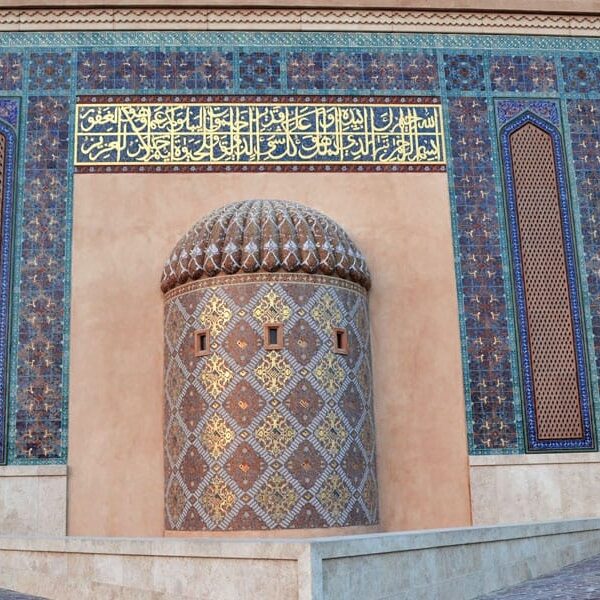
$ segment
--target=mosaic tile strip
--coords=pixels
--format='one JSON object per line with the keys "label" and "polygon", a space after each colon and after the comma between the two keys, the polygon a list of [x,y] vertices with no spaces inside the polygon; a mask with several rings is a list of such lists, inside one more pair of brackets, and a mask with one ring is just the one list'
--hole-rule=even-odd
{"label": "mosaic tile strip", "polygon": [[[73,48],[83,51],[103,51],[107,50],[128,52],[136,50],[155,51],[166,48],[185,51],[189,49],[203,51],[214,48],[235,47],[246,52],[250,48],[256,51],[263,51],[267,48],[277,50],[321,52],[341,49],[346,52],[355,52],[363,49],[367,52],[398,50],[435,55],[435,49],[463,52],[468,51],[495,53],[536,54],[550,53],[554,55],[571,52],[600,52],[600,41],[597,37],[542,35],[490,35],[458,34],[454,35],[426,33],[418,34],[400,33],[339,32],[323,31],[317,32],[261,31],[240,30],[234,31],[149,30],[143,31],[53,31],[46,30],[35,32],[0,32],[0,47],[39,51],[43,48],[50,48],[56,51]],[[581,18],[589,24],[589,16]]]}
{"label": "mosaic tile strip", "polygon": [[599,57],[595,55],[579,55],[577,56],[567,56],[561,58],[563,76],[564,78],[564,88],[566,92],[570,92],[586,94],[600,91],[600,66]]}
{"label": "mosaic tile strip", "polygon": [[78,53],[77,68],[77,84],[79,89],[92,90],[182,90],[229,90],[233,88],[233,52],[222,52],[217,49],[204,51],[141,51],[137,49],[124,49],[117,51],[83,51]]}
{"label": "mosaic tile strip", "polygon": [[22,82],[22,57],[20,53],[12,52],[8,53],[0,53],[0,89],[8,91],[20,90]]}
{"label": "mosaic tile strip", "polygon": [[118,168],[130,170],[226,170],[232,167],[245,170],[288,167],[298,170],[327,170],[352,167],[367,170],[443,169],[445,161],[441,106],[432,99],[379,97],[359,98],[283,98],[258,97],[193,99],[163,97],[159,100],[147,97],[144,102],[115,98],[108,104],[97,98],[82,98],[76,108],[76,165],[81,173],[92,168],[96,171]]}
{"label": "mosaic tile strip", "polygon": [[500,56],[494,57],[490,65],[490,79],[493,90],[503,92],[542,92],[557,91],[557,76],[553,57],[545,56],[514,56]]}
{"label": "mosaic tile strip", "polygon": [[463,91],[476,92],[481,92],[485,91],[485,80],[483,66],[483,58],[481,55],[463,54],[444,54],[444,68],[446,88],[449,92]]}
{"label": "mosaic tile strip", "polygon": [[583,244],[583,249],[578,258],[584,262],[591,318],[591,334],[593,345],[590,361],[596,368],[596,372],[600,371],[600,230],[598,226],[600,222],[600,155],[600,101],[583,99],[567,101],[567,117],[570,134],[570,148],[572,153]]}
{"label": "mosaic tile strip", "polygon": [[[368,311],[365,290],[353,284],[322,276],[264,273],[253,275],[236,275],[202,280],[174,289],[165,303],[165,482],[166,528],[178,530],[233,530],[326,527],[375,524],[378,519]],[[283,349],[267,351],[263,345],[263,325],[275,317],[283,324]],[[193,333],[199,326],[210,329],[210,354],[194,357]],[[349,352],[346,356],[332,353],[332,329],[335,325],[348,329]]]}
{"label": "mosaic tile strip", "polygon": [[448,98],[450,143],[453,160],[452,185],[454,194],[455,220],[460,267],[458,272],[464,318],[466,363],[464,365],[468,407],[471,418],[471,448],[475,453],[488,449],[519,450],[519,438],[513,398],[514,391],[511,365],[507,310],[503,271],[503,254],[500,236],[490,122],[490,107],[486,98]]}
{"label": "mosaic tile strip", "polygon": [[68,165],[70,114],[69,98],[64,96],[40,96],[30,95],[27,106],[27,144],[25,150],[22,194],[24,199],[19,227],[20,239],[20,278],[19,301],[17,306],[18,322],[13,327],[13,349],[18,346],[15,383],[11,389],[11,429],[9,433],[9,461],[61,462],[66,460],[67,444],[66,433],[67,411],[64,402],[64,363],[67,359],[64,334],[66,313],[65,290],[68,227],[67,210],[70,197],[68,190]]}
{"label": "mosaic tile strip", "polygon": [[44,53],[32,53],[30,57],[29,68],[29,88],[31,91],[58,90],[70,89],[71,69],[71,54],[67,52],[60,53],[52,52]]}
{"label": "mosaic tile strip", "polygon": [[[501,133],[502,155],[506,188],[506,200],[517,311],[528,448],[534,451],[550,451],[595,448],[586,359],[582,329],[581,301],[577,281],[577,269],[561,137],[559,130],[527,110],[508,123]],[[553,248],[541,246],[535,235],[528,235],[528,226],[536,230],[547,228],[547,239],[555,243],[553,218],[548,209],[527,219],[524,207],[528,186],[546,191],[549,204],[553,201],[550,188],[555,188],[559,233],[561,252]],[[536,130],[550,137],[550,167],[539,166],[538,171],[532,173],[530,164],[526,174],[515,157],[517,139],[528,143],[529,129],[536,135]],[[552,299],[541,298],[547,288],[536,273],[541,271],[543,262],[548,267],[543,277],[556,278],[552,286],[556,291]],[[543,146],[543,139],[536,142],[531,138],[538,147],[529,151],[534,158]],[[546,348],[536,348],[539,343],[554,346],[550,357]],[[533,308],[542,306],[551,314],[542,314]],[[547,181],[549,168],[554,175],[555,181]],[[521,149],[519,156],[523,157],[528,150]],[[563,276],[566,280],[562,286],[559,280]],[[531,202],[539,202],[533,194]]]}
{"label": "mosaic tile strip", "polygon": [[[7,411],[8,399],[7,378],[9,354],[8,344],[9,336],[11,272],[13,236],[14,200],[16,169],[17,135],[16,129],[19,106],[19,101],[15,99],[0,99],[0,224],[1,228],[0,249],[0,464],[5,464],[7,457]],[[1,119],[6,114],[6,120]]]}
{"label": "mosaic tile strip", "polygon": [[346,51],[336,52],[319,51],[315,52],[305,50],[300,52],[292,52],[288,54],[286,67],[288,88],[307,91],[320,90],[376,90],[429,91],[438,87],[438,75],[436,55],[428,51],[405,52],[350,52]]}

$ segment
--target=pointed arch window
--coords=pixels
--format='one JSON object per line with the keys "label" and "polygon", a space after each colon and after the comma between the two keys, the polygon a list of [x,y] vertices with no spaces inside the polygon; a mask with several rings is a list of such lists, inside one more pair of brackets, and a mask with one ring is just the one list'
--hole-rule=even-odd
{"label": "pointed arch window", "polygon": [[0,119],[0,464],[6,464],[7,460],[8,402],[8,369],[9,351],[8,347],[10,303],[12,241],[15,167],[16,159],[16,134],[13,128]]}
{"label": "pointed arch window", "polygon": [[501,132],[507,219],[510,248],[522,393],[523,397],[527,447],[528,451],[547,451],[595,449],[588,369],[583,330],[581,300],[577,272],[577,260],[561,136],[554,126],[531,113],[526,112],[507,124]]}

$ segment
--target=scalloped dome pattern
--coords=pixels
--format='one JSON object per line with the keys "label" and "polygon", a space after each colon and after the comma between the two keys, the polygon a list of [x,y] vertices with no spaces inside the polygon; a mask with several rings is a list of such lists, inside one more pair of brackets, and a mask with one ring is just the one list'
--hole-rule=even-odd
{"label": "scalloped dome pattern", "polygon": [[371,284],[369,271],[364,257],[343,229],[327,216],[311,208],[297,203],[277,200],[248,200],[230,204],[213,211],[196,223],[188,233],[178,242],[165,265],[160,287],[165,292],[190,281],[221,274],[232,275],[237,273],[274,272],[278,271],[328,275],[354,281],[368,290]]}

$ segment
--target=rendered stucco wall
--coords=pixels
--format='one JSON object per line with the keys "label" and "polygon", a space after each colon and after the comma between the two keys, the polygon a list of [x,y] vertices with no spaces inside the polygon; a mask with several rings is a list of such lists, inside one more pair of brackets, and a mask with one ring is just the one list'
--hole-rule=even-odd
{"label": "rendered stucco wall", "polygon": [[163,302],[157,283],[165,258],[175,243],[201,215],[228,202],[248,198],[278,198],[294,200],[319,209],[341,224],[365,254],[375,283],[370,295],[378,477],[380,493],[381,528],[388,530],[470,525],[468,465],[447,180],[446,174],[322,174],[253,174],[171,174],[77,175],[75,181],[70,383],[69,478],[69,533],[77,535],[161,535],[163,531],[162,420]]}

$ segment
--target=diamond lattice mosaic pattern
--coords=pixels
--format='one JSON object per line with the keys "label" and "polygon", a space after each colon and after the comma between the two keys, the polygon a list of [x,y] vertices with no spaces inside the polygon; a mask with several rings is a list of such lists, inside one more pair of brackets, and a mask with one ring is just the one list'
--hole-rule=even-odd
{"label": "diamond lattice mosaic pattern", "polygon": [[[326,277],[288,274],[284,281],[270,282],[267,274],[251,276],[233,276],[189,284],[170,293],[165,306],[166,398],[165,456],[166,478],[166,528],[176,530],[229,530],[370,525],[377,523],[377,502],[369,337],[366,292],[358,285]],[[266,351],[262,346],[263,324],[272,321],[275,311],[284,324],[284,349]],[[210,323],[219,325],[211,333],[210,356],[193,357],[193,334],[209,313]],[[351,341],[348,356],[332,353],[332,326],[348,328]],[[248,331],[260,340],[250,357],[246,353]]]}

